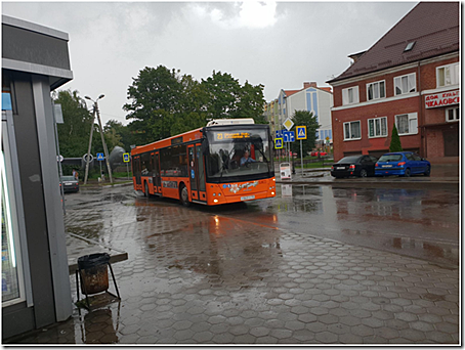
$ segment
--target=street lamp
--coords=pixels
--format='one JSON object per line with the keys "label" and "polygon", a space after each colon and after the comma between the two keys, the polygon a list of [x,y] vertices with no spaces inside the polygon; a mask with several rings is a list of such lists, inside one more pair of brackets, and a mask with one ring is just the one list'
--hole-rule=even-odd
{"label": "street lamp", "polygon": [[[94,102],[93,109],[94,118],[95,118],[95,114],[97,114],[97,118],[99,125],[100,133],[103,146],[105,154],[105,158],[108,172],[110,180],[110,183],[113,183],[112,176],[112,174],[109,162],[109,154],[107,146],[104,139],[103,130],[99,112],[98,105],[97,101],[105,96],[106,95],[102,94],[94,101],[89,96],[85,96],[85,98]],[[93,123],[94,119],[93,118],[92,124],[91,135],[89,143],[89,147],[86,168],[86,179],[87,181],[88,167],[90,155],[90,151],[92,138],[93,127]]]}

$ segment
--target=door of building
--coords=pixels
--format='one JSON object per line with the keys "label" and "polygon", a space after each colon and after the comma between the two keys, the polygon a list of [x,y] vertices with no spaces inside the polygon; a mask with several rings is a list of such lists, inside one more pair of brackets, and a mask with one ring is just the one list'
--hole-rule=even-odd
{"label": "door of building", "polygon": [[444,156],[446,157],[459,156],[459,148],[458,144],[459,138],[458,133],[458,129],[459,128],[455,127],[452,129],[444,130],[443,132],[444,146]]}

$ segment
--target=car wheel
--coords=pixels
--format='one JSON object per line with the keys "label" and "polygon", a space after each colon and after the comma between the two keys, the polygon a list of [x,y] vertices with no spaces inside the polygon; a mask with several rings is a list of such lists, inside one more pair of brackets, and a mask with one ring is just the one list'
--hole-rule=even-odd
{"label": "car wheel", "polygon": [[367,177],[368,175],[367,171],[364,169],[363,168],[360,172],[360,177]]}
{"label": "car wheel", "polygon": [[426,176],[430,176],[431,169],[432,168],[428,165],[424,174]]}
{"label": "car wheel", "polygon": [[190,204],[188,196],[188,191],[186,186],[185,185],[181,185],[180,194],[180,201],[183,206],[188,207]]}
{"label": "car wheel", "polygon": [[410,177],[411,173],[411,171],[408,167],[405,171],[404,177],[405,176],[406,177]]}

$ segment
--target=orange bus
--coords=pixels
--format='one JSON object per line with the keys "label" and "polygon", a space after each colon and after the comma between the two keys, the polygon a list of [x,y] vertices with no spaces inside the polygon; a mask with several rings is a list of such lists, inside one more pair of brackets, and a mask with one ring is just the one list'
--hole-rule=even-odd
{"label": "orange bus", "polygon": [[159,196],[177,199],[187,207],[191,202],[206,205],[218,205],[274,197],[276,190],[272,149],[273,145],[268,125],[255,125],[252,119],[223,119],[209,122],[207,126],[145,145],[136,147],[131,150],[134,190],[143,192],[145,196]]}

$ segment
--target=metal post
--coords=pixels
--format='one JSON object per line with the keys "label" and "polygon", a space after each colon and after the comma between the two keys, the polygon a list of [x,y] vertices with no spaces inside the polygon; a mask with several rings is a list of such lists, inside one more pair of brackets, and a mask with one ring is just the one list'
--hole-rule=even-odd
{"label": "metal post", "polygon": [[[59,172],[60,190],[61,197],[63,210],[63,214],[66,215],[64,192],[62,177],[63,175],[62,169],[61,160],[62,159],[58,160],[59,166]],[[57,125],[55,113],[55,104],[52,110],[53,111],[54,123],[56,146],[56,151],[58,155],[59,157],[60,155],[59,141],[57,129]]]}
{"label": "metal post", "polygon": [[94,108],[92,115],[93,115],[92,119],[90,136],[89,141],[89,143],[87,155],[85,172],[84,185],[88,184],[87,183],[89,167],[90,159],[90,155],[92,143],[93,132],[94,128],[95,114],[95,105]]}
{"label": "metal post", "polygon": [[300,146],[301,160],[301,164],[302,176],[304,172],[303,162],[303,158],[302,143],[302,139],[300,139]]}
{"label": "metal post", "polygon": [[112,174],[109,162],[109,155],[107,146],[105,142],[104,137],[103,130],[99,113],[97,100],[96,102],[95,100],[95,109],[97,113],[97,117],[99,125],[102,142],[104,148],[105,156],[106,163],[109,175],[110,183],[113,183],[112,176]]}

